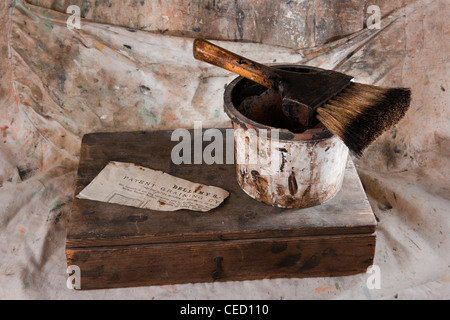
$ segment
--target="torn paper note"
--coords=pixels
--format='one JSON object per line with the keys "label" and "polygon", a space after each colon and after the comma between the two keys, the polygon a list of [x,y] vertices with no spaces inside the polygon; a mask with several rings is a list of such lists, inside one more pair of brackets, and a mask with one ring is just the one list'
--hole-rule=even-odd
{"label": "torn paper note", "polygon": [[219,206],[229,195],[227,191],[217,187],[200,184],[172,176],[166,173],[146,168],[130,163],[110,162],[100,173],[76,198],[119,204],[151,210],[168,211],[174,211],[183,209],[206,212]]}

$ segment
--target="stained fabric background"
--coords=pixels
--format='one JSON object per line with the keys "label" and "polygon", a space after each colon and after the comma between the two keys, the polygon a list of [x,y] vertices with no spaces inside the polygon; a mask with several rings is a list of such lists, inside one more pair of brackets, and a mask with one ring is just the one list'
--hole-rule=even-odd
{"label": "stained fabric background", "polygon": [[[0,3],[0,58],[0,299],[292,299],[365,299],[450,298],[450,123],[449,96],[450,6],[447,0],[387,1],[383,0],[252,2],[224,0],[192,2],[183,0],[151,1],[7,0]],[[375,142],[356,163],[361,178],[379,223],[375,261],[381,271],[381,290],[369,290],[366,284],[369,274],[337,278],[287,279],[184,285],[76,292],[66,289],[65,232],[71,206],[82,135],[93,132],[191,128],[194,121],[203,121],[204,127],[227,127],[231,124],[223,111],[222,98],[225,85],[235,78],[233,74],[193,60],[192,45],[194,36],[217,40],[218,44],[263,63],[297,63],[334,69],[353,75],[358,82],[381,85],[411,87],[413,92],[412,106],[405,119]],[[66,8],[70,5],[80,6],[83,19],[81,30],[68,30]],[[382,16],[381,29],[368,30],[366,24],[369,5],[379,5]]]}

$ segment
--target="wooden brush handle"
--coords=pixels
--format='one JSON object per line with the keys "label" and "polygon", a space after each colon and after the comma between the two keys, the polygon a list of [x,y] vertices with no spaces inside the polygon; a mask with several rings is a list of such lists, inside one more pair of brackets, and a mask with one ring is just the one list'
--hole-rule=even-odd
{"label": "wooden brush handle", "polygon": [[238,55],[202,39],[196,39],[194,42],[194,57],[198,60],[209,63],[237,74],[266,87],[270,89],[275,89],[278,87],[279,77],[274,68],[268,67]]}

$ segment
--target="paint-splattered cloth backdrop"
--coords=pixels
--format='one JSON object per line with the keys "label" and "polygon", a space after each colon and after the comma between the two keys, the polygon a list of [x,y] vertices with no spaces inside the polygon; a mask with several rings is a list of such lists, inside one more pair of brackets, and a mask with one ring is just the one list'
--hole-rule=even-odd
{"label": "paint-splattered cloth backdrop", "polygon": [[[189,13],[192,7],[181,10],[186,1],[169,1],[175,9],[152,8],[155,13],[165,9],[154,24],[146,24],[145,15],[152,11],[144,6],[148,2],[140,1],[142,8],[136,8],[129,4],[119,7],[116,2],[98,1],[103,7],[95,7],[96,1],[16,1],[1,1],[0,8],[0,67],[0,298],[83,299],[121,298],[146,299],[216,299],[386,298],[450,298],[450,176],[449,45],[449,4],[447,0],[427,1],[373,1],[384,9],[381,30],[363,28],[363,19],[348,10],[326,9],[333,1],[287,1],[280,5],[281,13],[267,5],[267,12],[284,16],[278,20],[256,16],[250,7],[237,10],[238,2],[216,2],[208,4],[213,15],[210,21],[195,20]],[[74,292],[66,288],[66,265],[64,251],[65,231],[73,193],[81,139],[84,134],[101,131],[126,131],[193,127],[193,121],[203,121],[204,127],[224,127],[230,124],[221,104],[224,86],[235,77],[230,73],[195,61],[192,57],[192,36],[200,34],[214,38],[222,25],[225,38],[244,40],[218,43],[263,63],[302,63],[336,69],[353,75],[358,82],[394,86],[410,86],[413,90],[413,106],[405,119],[371,146],[356,164],[379,222],[375,262],[381,269],[381,290],[371,290],[366,287],[367,274],[341,278],[291,279],[136,288],[88,292]],[[84,18],[81,30],[67,29],[65,9],[70,4],[80,4]],[[177,15],[184,15],[178,20],[185,22],[183,34],[164,27]],[[346,1],[362,14],[370,1]],[[288,36],[270,37],[270,26],[286,31]],[[347,14],[346,21],[360,24],[339,24],[335,19]],[[305,19],[300,19],[295,8],[302,8]],[[227,3],[235,3],[228,11],[223,7]],[[230,15],[234,26],[228,26]],[[248,36],[249,29],[255,37]]]}

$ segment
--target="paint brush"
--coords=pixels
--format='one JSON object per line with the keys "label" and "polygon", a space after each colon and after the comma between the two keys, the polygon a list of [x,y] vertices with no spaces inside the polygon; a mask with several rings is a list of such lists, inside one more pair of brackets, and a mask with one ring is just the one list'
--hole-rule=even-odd
{"label": "paint brush", "polygon": [[294,72],[287,69],[279,69],[261,64],[238,55],[202,39],[195,39],[193,51],[196,59],[225,69],[257,83],[280,94],[283,100],[282,107],[284,113],[298,123],[307,128],[315,127],[320,122],[343,141],[356,156],[361,156],[364,149],[383,133],[402,119],[410,106],[411,96],[410,88],[387,88],[353,82],[353,77],[334,71],[306,66]]}

